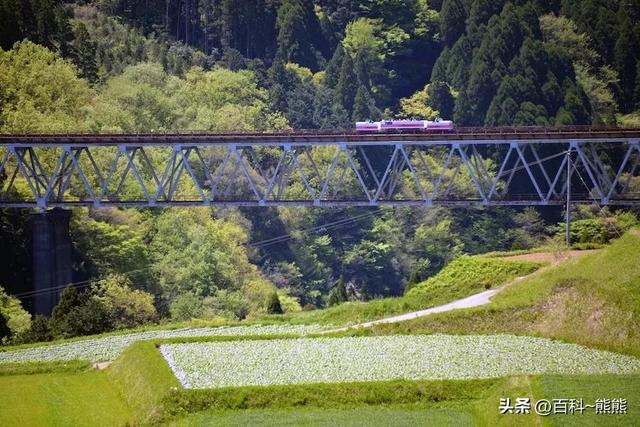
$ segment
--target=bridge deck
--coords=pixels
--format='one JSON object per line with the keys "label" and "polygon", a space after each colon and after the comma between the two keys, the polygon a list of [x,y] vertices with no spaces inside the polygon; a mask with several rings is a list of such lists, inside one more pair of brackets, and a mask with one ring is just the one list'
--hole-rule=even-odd
{"label": "bridge deck", "polygon": [[439,144],[460,141],[472,141],[477,144],[513,141],[544,143],[556,143],[569,140],[598,141],[607,142],[640,139],[640,128],[612,128],[572,127],[554,128],[526,127],[524,128],[458,128],[453,131],[425,132],[406,131],[401,133],[357,133],[353,131],[343,132],[305,131],[252,133],[223,133],[189,132],[120,134],[0,134],[0,146],[17,145],[39,146],[44,145],[94,145],[103,146],[126,145],[159,145],[178,144],[193,145],[258,144],[271,145],[294,144],[299,145],[348,143],[357,145],[361,144],[416,143],[434,143]]}

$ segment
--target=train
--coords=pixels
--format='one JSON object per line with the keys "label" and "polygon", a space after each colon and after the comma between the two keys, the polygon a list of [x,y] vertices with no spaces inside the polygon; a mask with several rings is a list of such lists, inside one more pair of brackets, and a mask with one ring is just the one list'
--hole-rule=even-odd
{"label": "train", "polygon": [[434,131],[450,131],[454,129],[453,121],[449,120],[435,119],[434,121],[426,120],[393,120],[371,121],[366,121],[356,122],[355,128],[356,132],[362,133],[375,132],[404,131],[408,130],[415,131],[423,131],[427,132]]}

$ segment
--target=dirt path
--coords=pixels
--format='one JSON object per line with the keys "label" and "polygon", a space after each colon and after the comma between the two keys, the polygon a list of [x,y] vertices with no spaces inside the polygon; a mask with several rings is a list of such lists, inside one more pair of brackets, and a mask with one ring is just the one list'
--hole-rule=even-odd
{"label": "dirt path", "polygon": [[[472,308],[490,303],[492,297],[507,287],[543,271],[550,267],[542,267],[528,276],[518,277],[506,284],[496,288],[487,290],[461,299],[455,300],[449,303],[426,309],[362,323],[346,327],[331,330],[323,333],[340,332],[352,329],[368,328],[375,325],[382,324],[396,323],[417,318],[458,309]],[[592,250],[574,251],[565,251],[560,255],[552,253],[535,253],[519,255],[504,258],[504,259],[519,260],[538,262],[548,262],[552,266],[564,261],[591,253],[596,252]]]}

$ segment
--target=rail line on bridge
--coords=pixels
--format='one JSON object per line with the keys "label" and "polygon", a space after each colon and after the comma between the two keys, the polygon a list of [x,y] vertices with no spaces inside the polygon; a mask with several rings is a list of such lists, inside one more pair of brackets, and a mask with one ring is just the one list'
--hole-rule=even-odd
{"label": "rail line on bridge", "polygon": [[439,133],[360,133],[323,132],[220,134],[196,133],[148,134],[0,135],[0,208],[40,208],[86,206],[164,207],[169,206],[440,206],[559,205],[566,202],[567,179],[571,185],[572,203],[597,203],[603,205],[640,205],[640,129],[605,129],[575,127],[551,129],[527,128],[465,129]]}

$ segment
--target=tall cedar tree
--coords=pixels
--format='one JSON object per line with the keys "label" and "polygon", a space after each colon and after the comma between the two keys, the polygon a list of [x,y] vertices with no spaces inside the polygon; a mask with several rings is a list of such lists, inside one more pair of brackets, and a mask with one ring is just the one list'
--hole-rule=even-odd
{"label": "tall cedar tree", "polygon": [[442,38],[447,46],[452,46],[457,41],[460,36],[464,34],[465,28],[466,13],[463,0],[444,0],[440,14],[440,26]]}
{"label": "tall cedar tree", "polygon": [[278,32],[277,41],[278,47],[277,58],[285,62],[292,62],[314,70],[318,69],[318,57],[316,49],[313,44],[314,29],[312,28],[313,20],[317,19],[311,2],[299,0],[284,0],[278,10],[277,25]]}
{"label": "tall cedar tree", "polygon": [[348,112],[352,112],[357,89],[358,86],[357,77],[354,71],[354,66],[352,58],[349,54],[345,53],[341,66],[339,79],[336,88],[336,101],[340,103]]}

